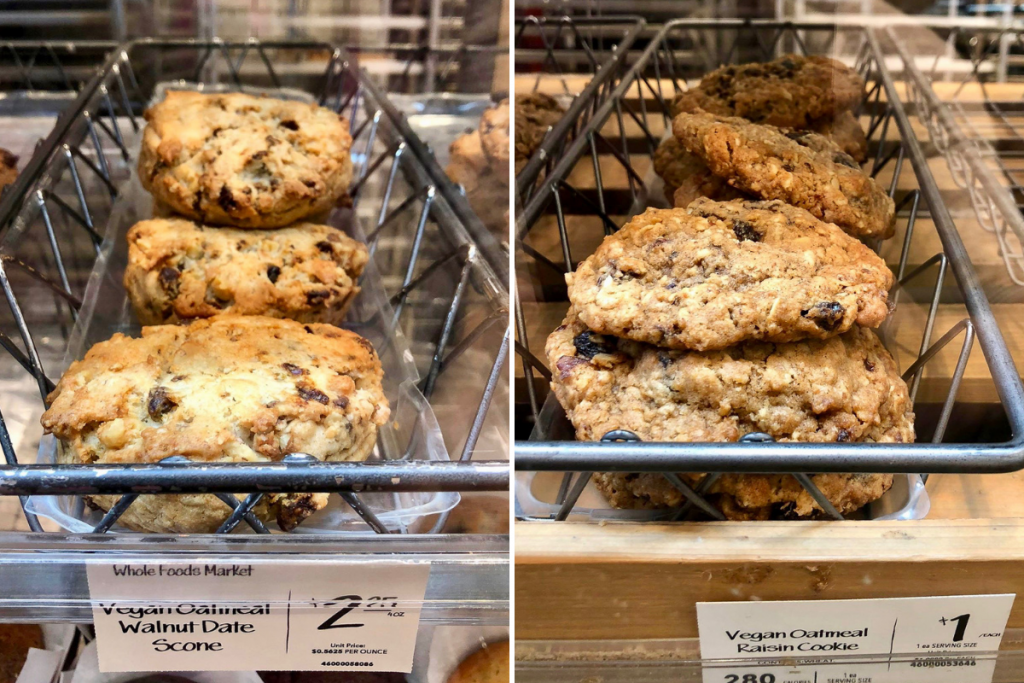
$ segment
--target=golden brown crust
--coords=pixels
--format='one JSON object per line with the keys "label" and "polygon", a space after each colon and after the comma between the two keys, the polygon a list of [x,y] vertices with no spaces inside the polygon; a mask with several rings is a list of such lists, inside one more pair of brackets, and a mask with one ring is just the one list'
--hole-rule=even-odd
{"label": "golden brown crust", "polygon": [[855,161],[823,136],[804,132],[785,132],[771,126],[754,124],[739,118],[723,118],[704,113],[684,114],[673,119],[673,134],[684,146],[703,160],[715,175],[724,178],[734,187],[764,199],[776,199],[803,208],[824,221],[834,223],[853,236],[864,238],[889,238],[894,232],[895,204],[881,186],[864,172]]}
{"label": "golden brown crust", "polygon": [[503,641],[496,643],[486,644],[479,650],[467,657],[449,677],[447,683],[507,683],[510,679],[510,650],[508,641]]}
{"label": "golden brown crust", "polygon": [[[51,404],[40,420],[46,432],[54,434],[61,442],[60,461],[79,463],[121,463],[154,462],[175,454],[197,462],[277,462],[289,453],[303,453],[328,461],[361,461],[370,456],[378,427],[386,422],[390,411],[382,387],[383,371],[370,343],[352,332],[323,324],[306,324],[261,316],[225,316],[196,321],[187,326],[164,325],[143,328],[140,339],[119,334],[90,348],[84,359],[73,363],[48,398]],[[228,506],[207,495],[140,496],[119,521],[137,530],[176,533],[213,531],[229,515]],[[270,495],[260,512],[276,516],[280,526],[287,530],[327,502],[324,494]],[[92,502],[107,510],[117,496],[93,496]]]}
{"label": "golden brown crust", "polygon": [[0,683],[15,683],[25,664],[29,648],[44,649],[43,635],[40,627],[35,624],[0,624]]}
{"label": "golden brown crust", "polygon": [[211,228],[183,219],[154,219],[135,224],[128,233],[129,253],[123,282],[138,318],[143,325],[170,324],[222,314],[259,315],[309,322],[340,324],[352,299],[360,291],[357,282],[368,260],[367,248],[331,226],[302,223],[274,230]]}
{"label": "golden brown crust", "polygon": [[567,278],[569,298],[579,317],[591,330],[667,347],[703,350],[720,349],[747,341],[789,342],[807,338],[826,339],[849,331],[854,325],[878,327],[888,315],[887,293],[894,279],[885,262],[865,245],[833,225],[819,221],[804,210],[780,202],[746,201],[716,202],[702,197],[683,209],[647,209],[611,236]]}
{"label": "golden brown crust", "polygon": [[148,124],[144,132],[139,162],[139,177],[146,190],[179,213],[200,222],[244,228],[277,228],[330,209],[345,194],[353,172],[349,153],[352,141],[347,120],[322,106],[241,94],[206,94],[189,91],[168,91],[163,101],[144,112]]}

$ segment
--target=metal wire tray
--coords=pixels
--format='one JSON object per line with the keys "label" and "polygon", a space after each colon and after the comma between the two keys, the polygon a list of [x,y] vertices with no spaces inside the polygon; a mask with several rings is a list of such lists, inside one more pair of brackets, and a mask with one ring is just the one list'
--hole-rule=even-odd
{"label": "metal wire tray", "polygon": [[[359,491],[439,491],[508,490],[508,460],[483,463],[469,461],[481,435],[508,351],[507,290],[453,210],[451,188],[438,187],[433,178],[442,173],[379,87],[354,66],[343,49],[321,43],[237,43],[145,39],[119,46],[85,87],[0,202],[0,284],[10,309],[0,314],[0,343],[20,368],[27,372],[43,400],[35,406],[36,419],[54,382],[45,371],[58,365],[75,322],[80,296],[101,242],[97,227],[102,226],[133,161],[121,128],[139,129],[139,115],[156,83],[177,79],[242,86],[295,87],[315,93],[322,105],[347,113],[352,123],[358,173],[350,192],[356,205],[375,185],[381,201],[369,243],[395,312],[394,321],[413,342],[413,354],[423,378],[419,389],[432,401],[439,418],[460,413],[444,434],[450,452],[462,453],[457,462],[415,463],[399,460],[371,463],[294,462],[252,465],[176,462],[123,466],[47,466],[20,464],[7,422],[0,415],[0,444],[8,465],[0,468],[0,495],[111,493],[124,495],[94,531],[105,532],[139,493],[203,492],[216,494],[235,511],[220,531],[228,532],[243,520],[259,532],[267,532],[250,511],[264,493],[283,491],[337,491],[375,532],[387,531],[359,499]],[[283,83],[273,68],[274,59],[295,59],[323,53],[323,73]],[[478,401],[466,411],[467,377]],[[458,398],[457,407],[438,406],[439,397]],[[251,493],[242,503],[228,493]],[[31,529],[40,530],[39,522],[29,515]],[[443,527],[443,516],[431,530]]]}
{"label": "metal wire tray", "polygon": [[[560,80],[562,92],[557,94],[571,99],[561,119],[547,131],[540,145],[522,169],[516,175],[517,205],[527,202],[537,188],[541,178],[547,175],[568,149],[570,141],[578,135],[602,103],[610,96],[613,84],[620,79],[627,66],[625,57],[644,24],[642,18],[629,16],[598,18],[525,16],[516,19],[515,38],[515,67],[517,73],[537,75],[530,92],[536,92],[546,76]],[[569,82],[569,77],[587,76],[586,84],[578,91],[578,85]]]}
{"label": "metal wire tray", "polygon": [[[923,74],[900,40],[894,43],[908,77],[907,97],[918,109],[918,116],[926,125],[931,141],[944,156],[956,184],[968,193],[973,210],[981,226],[995,237],[1009,277],[1015,285],[1024,286],[1024,215],[1020,212],[1024,204],[1024,172],[1014,164],[1024,150],[1024,110],[1019,99],[1008,99],[993,91],[988,82],[991,77],[1004,81],[1008,72],[1007,55],[1011,47],[1024,48],[1024,29],[956,29],[951,33],[950,42],[957,45],[969,35],[971,72],[947,101],[941,101],[931,86],[939,61],[937,56],[930,79]],[[978,84],[983,101],[966,101],[960,97],[968,84]],[[989,123],[977,122],[973,118],[980,114],[991,117]]]}
{"label": "metal wire tray", "polygon": [[[549,380],[550,372],[529,348],[522,294],[525,285],[546,301],[567,301],[561,275],[575,268],[565,217],[574,213],[592,217],[601,235],[610,233],[646,204],[646,186],[634,166],[654,152],[658,133],[670,123],[669,107],[673,94],[684,89],[686,78],[696,78],[723,63],[766,60],[784,52],[828,52],[840,42],[869,86],[859,114],[870,117],[869,136],[875,151],[869,167],[873,176],[891,172],[889,191],[896,201],[902,244],[894,241],[898,287],[891,298],[896,302],[915,292],[928,313],[920,330],[920,348],[904,375],[915,399],[926,364],[953,339],[963,338],[945,397],[937,407],[930,435],[919,430],[916,444],[845,444],[775,443],[753,434],[736,443],[639,443],[631,433],[609,433],[602,442],[557,441],[550,432],[538,427],[530,441],[515,442],[517,471],[565,471],[554,520],[566,519],[593,472],[655,472],[664,474],[687,500],[677,518],[696,507],[717,520],[723,517],[701,494],[723,472],[792,473],[831,518],[842,517],[809,479],[808,472],[983,473],[1013,471],[1024,467],[1024,390],[990,307],[914,134],[875,35],[870,30],[774,21],[680,20],[667,24],[639,56],[520,213],[515,241],[519,272],[516,314],[516,349],[523,367],[525,390],[535,425],[543,420],[536,375]],[[943,440],[975,337],[979,342],[1012,437],[999,443],[950,443]],[[967,315],[931,340],[947,269],[952,271]],[[912,268],[907,260],[918,219],[928,211],[943,250]],[[551,258],[524,244],[545,213],[553,213],[559,234],[558,256]],[[628,189],[604,189],[600,153],[607,155],[608,164],[628,176]],[[576,187],[579,175],[569,175],[588,153],[595,186],[592,191]],[[897,196],[896,189],[906,160],[910,161],[916,188]],[[675,476],[675,472],[712,472],[695,491]],[[563,424],[567,421],[551,395],[544,410],[558,411]],[[639,132],[630,140],[627,127]],[[626,99],[635,95],[636,106]]]}

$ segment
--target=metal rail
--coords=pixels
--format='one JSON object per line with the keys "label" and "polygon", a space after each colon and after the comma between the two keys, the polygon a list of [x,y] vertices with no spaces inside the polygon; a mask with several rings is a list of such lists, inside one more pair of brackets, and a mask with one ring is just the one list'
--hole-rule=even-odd
{"label": "metal rail", "polygon": [[[861,29],[862,40],[855,67],[869,84],[861,112],[870,115],[869,138],[876,141],[874,159],[868,161],[872,176],[891,166],[894,176],[888,193],[895,195],[901,166],[909,159],[920,187],[896,198],[898,215],[908,222],[897,273],[900,286],[892,297],[897,302],[903,288],[925,273],[939,271],[926,301],[930,301],[918,359],[903,374],[915,395],[923,369],[943,346],[962,338],[961,350],[931,438],[914,444],[773,443],[770,439],[747,438],[738,443],[640,443],[632,433],[606,435],[604,442],[554,441],[546,430],[548,423],[565,423],[564,415],[552,395],[540,410],[534,387],[534,376],[550,377],[544,363],[530,350],[523,310],[517,309],[517,346],[536,425],[533,439],[515,442],[517,471],[566,471],[557,502],[562,506],[554,519],[566,518],[591,472],[661,472],[689,501],[687,509],[702,497],[671,473],[680,472],[793,473],[816,500],[824,499],[802,472],[930,473],[935,472],[992,473],[1024,469],[1024,389],[982,288],[912,130],[874,34]],[[550,273],[552,279],[576,268],[566,231],[567,208],[600,218],[599,229],[614,231],[619,223],[611,217],[641,210],[647,199],[643,180],[632,168],[629,159],[652,154],[658,141],[651,124],[656,116],[667,127],[672,93],[685,90],[685,78],[701,74],[680,72],[675,41],[684,39],[707,54],[708,67],[737,60],[741,49],[753,50],[754,58],[771,59],[777,51],[806,51],[809,42],[827,48],[835,39],[835,26],[768,21],[682,20],[670,22],[648,46],[549,173],[545,182],[526,204],[517,227],[517,259],[532,259],[538,274]],[[1004,443],[942,443],[975,336],[982,349],[1014,438]],[[617,196],[603,185],[600,171],[595,173],[596,189],[589,195],[572,186],[569,173],[589,154],[595,171],[601,168],[599,153],[621,166],[629,180],[629,191],[619,190]],[[969,315],[931,341],[946,267],[952,271]],[[918,215],[928,208],[944,250],[908,273],[908,257]],[[542,215],[555,214],[561,236],[561,262],[551,260],[528,245],[530,233]],[[628,141],[624,132],[627,123],[640,129],[641,140]],[[601,132],[612,119],[620,139],[606,138]],[[547,283],[557,300],[564,300],[564,292]],[[888,133],[894,128],[900,139],[891,142]],[[573,486],[571,472],[583,472]]]}
{"label": "metal rail", "polygon": [[[0,239],[11,245],[32,244],[40,249],[33,275],[50,294],[65,348],[81,307],[70,265],[86,272],[100,250],[98,231],[134,160],[126,136],[141,129],[139,115],[157,81],[149,72],[168,55],[185,56],[189,77],[198,81],[217,61],[229,84],[283,84],[271,57],[310,49],[329,50],[332,55],[315,87],[320,104],[347,113],[352,126],[358,173],[349,191],[354,203],[360,203],[371,180],[384,189],[375,228],[368,237],[371,253],[379,252],[388,233],[393,244],[430,245],[400,253],[400,284],[391,297],[397,326],[428,330],[424,344],[431,346],[419,388],[429,400],[445,370],[498,324],[506,320],[507,294],[492,268],[479,255],[495,249],[475,245],[472,227],[465,226],[451,206],[459,201],[456,190],[431,182],[440,173],[432,157],[381,91],[340,48],[316,42],[239,42],[143,39],[118,47],[87,83],[0,202]],[[258,532],[266,532],[249,511],[265,493],[292,491],[338,491],[375,532],[388,531],[358,497],[361,492],[508,490],[508,462],[416,462],[402,459],[368,463],[325,463],[297,454],[270,464],[192,463],[177,456],[159,463],[109,466],[40,466],[20,464],[6,424],[0,415],[0,442],[8,465],[0,467],[0,495],[112,493],[125,494],[94,531],[106,532],[140,494],[198,492],[251,494],[243,503],[228,495],[218,496],[236,512],[220,531],[227,532],[243,519]],[[24,305],[16,287],[19,259],[8,253],[0,262],[0,287],[9,306],[14,334],[0,336],[3,348],[36,380],[44,407],[53,382],[45,370],[56,362],[51,351],[44,360],[34,328],[40,312]],[[431,312],[413,302],[435,272],[455,278],[441,308],[435,291],[424,291],[442,317],[435,323],[423,317]],[[485,415],[500,379],[505,356],[492,353],[474,412]],[[482,418],[471,423],[462,449],[465,460],[474,451]],[[468,289],[479,290],[473,315],[467,314]],[[26,232],[46,229],[44,239],[23,240]],[[409,197],[399,200],[397,186],[407,184]],[[251,76],[253,63],[266,67],[258,77]],[[474,324],[482,306],[490,312]],[[28,514],[30,526],[39,531],[38,522]]]}

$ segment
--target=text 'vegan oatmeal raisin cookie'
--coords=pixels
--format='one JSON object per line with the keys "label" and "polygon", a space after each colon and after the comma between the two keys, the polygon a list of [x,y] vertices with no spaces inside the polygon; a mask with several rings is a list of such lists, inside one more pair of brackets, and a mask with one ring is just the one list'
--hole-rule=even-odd
{"label": "text 'vegan oatmeal raisin cookie'", "polygon": [[855,326],[878,327],[888,315],[887,294],[895,279],[883,260],[862,243],[831,224],[820,221],[805,210],[776,201],[744,201],[716,202],[702,197],[683,209],[649,209],[603,240],[602,245],[567,277],[568,295],[581,321],[594,331],[667,347],[701,350],[720,349],[750,340],[785,342],[809,338],[823,339],[840,335]]}
{"label": "text 'vegan oatmeal raisin cookie'", "polygon": [[302,222],[274,230],[237,229],[208,227],[183,219],[157,219],[140,222],[128,230],[128,263],[123,280],[137,318],[144,325],[169,324],[226,313],[287,318],[300,321],[340,324],[352,299],[361,291],[357,283],[369,259],[366,246],[332,227]]}
{"label": "text 'vegan oatmeal raisin cookie'", "polygon": [[165,99],[147,110],[138,170],[142,186],[175,211],[200,222],[244,228],[275,228],[329,210],[348,189],[352,174],[350,151],[352,140],[347,119],[326,108],[312,104],[239,94],[206,94],[189,91],[167,91]]}
{"label": "text 'vegan oatmeal raisin cookie'", "polygon": [[[893,360],[872,331],[858,327],[835,338],[779,344],[752,342],[717,351],[704,352],[672,350],[595,333],[585,326],[571,307],[564,322],[548,338],[545,351],[552,376],[551,388],[582,441],[596,441],[612,430],[627,429],[644,441],[733,442],[752,432],[764,432],[778,441],[813,442],[878,442],[911,443],[914,439],[914,417],[908,390]],[[818,505],[787,477],[747,474],[726,476],[709,492],[729,497],[722,509],[733,518],[760,517],[765,507],[783,506],[802,516],[813,514]],[[643,475],[598,475],[598,483],[614,505],[621,507],[663,507],[678,504],[673,495]],[[827,474],[814,477],[840,511],[847,512],[868,502],[869,491],[880,495],[890,486],[892,476]]]}
{"label": "text 'vegan oatmeal raisin cookie'", "polygon": [[853,159],[825,137],[812,133],[782,131],[772,126],[755,124],[740,118],[724,118],[701,112],[694,114],[681,114],[673,120],[673,135],[690,151],[702,159],[713,173],[744,192],[763,199],[776,199],[805,209],[818,218],[837,225],[854,237],[886,239],[894,234],[895,203],[877,182],[865,173]]}
{"label": "text 'vegan oatmeal raisin cookie'", "polygon": [[[371,343],[355,333],[324,324],[307,324],[258,316],[219,316],[183,326],[162,325],[143,328],[140,339],[119,334],[92,347],[83,359],[72,364],[48,398],[51,404],[40,420],[46,432],[58,437],[60,463],[153,463],[177,454],[198,462],[275,462],[292,453],[304,453],[323,461],[363,461],[372,453],[378,428],[385,424],[391,412],[382,387],[383,371]],[[120,519],[120,523],[135,530],[165,533],[213,532],[232,511],[212,494],[141,495]],[[268,494],[255,510],[262,519],[273,519],[287,531],[327,503],[327,493]],[[105,511],[120,497],[97,494],[86,499]]]}

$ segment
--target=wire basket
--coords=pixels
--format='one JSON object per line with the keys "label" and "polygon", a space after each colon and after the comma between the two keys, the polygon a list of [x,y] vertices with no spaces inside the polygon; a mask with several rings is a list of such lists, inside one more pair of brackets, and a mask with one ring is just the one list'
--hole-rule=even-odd
{"label": "wire basket", "polygon": [[516,175],[517,203],[525,203],[537,188],[538,184],[565,152],[571,142],[587,124],[597,110],[609,97],[613,88],[627,68],[625,57],[644,24],[639,17],[589,18],[527,16],[516,19],[515,36],[515,64],[518,81],[532,80],[528,89],[516,88],[516,94],[543,92],[555,98],[565,109],[562,118],[546,132],[540,144]]}
{"label": "wire basket", "polygon": [[[682,494],[684,505],[668,515],[679,519],[698,509],[715,520],[724,516],[703,494],[722,472],[792,473],[829,518],[843,518],[811,480],[808,473],[843,472],[914,473],[1011,471],[1024,467],[1022,386],[989,304],[939,192],[886,66],[876,36],[868,30],[772,21],[680,20],[667,24],[640,55],[593,116],[524,207],[517,225],[517,377],[522,417],[534,427],[529,441],[516,441],[516,470],[565,472],[556,497],[557,511],[542,518],[567,519],[593,472],[659,472]],[[544,396],[550,372],[533,351],[560,320],[568,301],[563,277],[603,239],[649,203],[645,172],[661,135],[670,125],[669,105],[686,84],[722,64],[769,60],[786,52],[840,54],[865,78],[867,95],[856,113],[866,122],[873,155],[866,167],[896,201],[897,236],[879,251],[894,270],[898,284],[890,300],[899,305],[881,335],[903,366],[917,416],[918,441],[914,444],[841,444],[777,443],[750,434],[738,443],[640,443],[632,433],[609,433],[602,442],[571,442],[572,429],[553,395]],[[994,407],[999,428],[984,437],[948,428],[955,405],[966,411],[976,407],[956,400],[976,338],[988,370],[982,382],[990,389],[985,409]],[[674,474],[678,472],[710,472],[695,490]],[[621,180],[613,187],[606,180],[614,175]]]}
{"label": "wire basket", "polygon": [[[32,385],[36,395],[7,391],[0,418],[0,441],[8,466],[0,469],[0,494],[21,496],[102,493],[123,495],[93,531],[106,532],[140,493],[212,492],[234,511],[219,531],[228,532],[243,522],[260,532],[267,532],[250,511],[266,492],[336,491],[374,532],[389,531],[360,497],[366,492],[508,490],[508,457],[485,463],[468,461],[482,441],[499,444],[505,439],[495,415],[508,413],[491,400],[499,394],[508,345],[506,288],[452,208],[450,190],[432,181],[441,172],[377,85],[359,71],[344,50],[326,44],[158,40],[138,40],[116,49],[65,113],[0,202],[0,285],[8,305],[0,313],[0,343],[4,348],[2,372],[10,387]],[[298,457],[272,464],[202,464],[170,460],[148,466],[24,465],[33,442],[33,429],[76,329],[86,284],[103,246],[103,229],[136,161],[129,139],[141,129],[140,114],[158,84],[182,81],[231,88],[292,88],[313,94],[320,104],[346,114],[352,124],[356,178],[349,191],[358,210],[373,215],[366,239],[394,314],[389,323],[408,338],[410,359],[422,378],[418,387],[437,415],[448,452],[460,454],[456,462],[412,462],[400,456],[412,446],[399,443],[397,458],[365,463],[320,463]],[[284,76],[274,69],[275,60],[315,50],[329,51],[321,72]],[[431,527],[397,531],[438,531],[445,522],[445,514]],[[38,520],[28,514],[31,529],[40,531]],[[250,493],[243,502],[230,493]]]}

